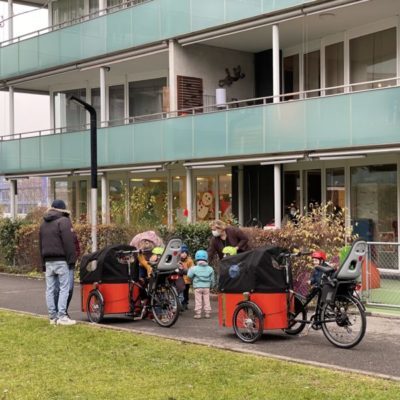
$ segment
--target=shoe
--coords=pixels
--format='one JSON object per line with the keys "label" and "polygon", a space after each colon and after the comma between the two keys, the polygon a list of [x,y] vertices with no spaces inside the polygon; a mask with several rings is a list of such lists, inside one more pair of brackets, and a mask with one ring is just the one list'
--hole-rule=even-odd
{"label": "shoe", "polygon": [[208,314],[205,314],[205,318],[208,319],[210,318],[210,314],[206,313]]}
{"label": "shoe", "polygon": [[57,325],[72,325],[76,324],[76,321],[69,318],[66,316],[64,316],[57,320]]}
{"label": "shoe", "polygon": [[195,314],[193,318],[196,319],[201,319],[201,315],[199,314]]}
{"label": "shoe", "polygon": [[52,325],[56,325],[57,323],[57,319],[55,318],[54,319],[50,319],[49,321],[51,326]]}

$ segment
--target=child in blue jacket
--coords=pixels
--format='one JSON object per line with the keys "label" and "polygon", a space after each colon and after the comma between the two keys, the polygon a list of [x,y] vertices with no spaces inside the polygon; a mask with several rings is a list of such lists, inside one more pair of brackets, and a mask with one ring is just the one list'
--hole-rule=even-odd
{"label": "child in blue jacket", "polygon": [[194,319],[200,319],[204,304],[204,313],[205,318],[210,318],[211,309],[210,298],[210,288],[214,286],[215,280],[214,271],[212,267],[208,265],[208,255],[206,250],[198,250],[195,255],[196,266],[189,269],[187,275],[192,280],[195,296],[195,312]]}

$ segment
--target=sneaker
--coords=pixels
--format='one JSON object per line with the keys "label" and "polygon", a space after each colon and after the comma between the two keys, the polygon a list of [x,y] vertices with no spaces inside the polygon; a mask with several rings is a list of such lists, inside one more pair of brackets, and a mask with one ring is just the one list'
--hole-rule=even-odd
{"label": "sneaker", "polygon": [[210,314],[206,313],[208,314],[205,314],[205,318],[208,319],[210,318]]}
{"label": "sneaker", "polygon": [[54,319],[50,319],[49,321],[51,326],[52,325],[56,325],[57,323],[57,319],[55,318]]}
{"label": "sneaker", "polygon": [[72,325],[76,324],[76,321],[69,318],[66,316],[64,316],[57,320],[57,325]]}
{"label": "sneaker", "polygon": [[196,319],[201,319],[201,315],[199,314],[195,314],[193,318]]}

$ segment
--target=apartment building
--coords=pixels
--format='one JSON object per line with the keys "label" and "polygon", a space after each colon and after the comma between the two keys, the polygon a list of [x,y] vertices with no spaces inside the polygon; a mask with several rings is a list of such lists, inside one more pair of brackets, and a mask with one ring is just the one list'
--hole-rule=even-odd
{"label": "apartment building", "polygon": [[[90,149],[89,116],[79,104],[68,99],[73,95],[92,105],[97,110],[100,205],[103,222],[108,222],[116,201],[125,204],[125,218],[133,224],[144,214],[154,221],[171,224],[180,220],[202,221],[234,214],[242,225],[253,223],[280,225],[291,204],[303,211],[311,204],[332,201],[336,207],[349,209],[347,225],[356,223],[359,234],[369,240],[398,240],[399,212],[400,93],[399,0],[136,0],[124,2],[117,0],[56,0],[48,3],[49,27],[0,44],[0,84],[8,93],[11,111],[15,92],[48,93],[51,101],[51,130],[43,132],[11,132],[0,139],[0,172],[11,182],[10,198],[13,205],[19,180],[25,176],[50,177],[51,197],[63,197],[77,217],[90,211]],[[26,118],[31,110],[27,110],[13,118]],[[47,2],[31,1],[41,7]]]}

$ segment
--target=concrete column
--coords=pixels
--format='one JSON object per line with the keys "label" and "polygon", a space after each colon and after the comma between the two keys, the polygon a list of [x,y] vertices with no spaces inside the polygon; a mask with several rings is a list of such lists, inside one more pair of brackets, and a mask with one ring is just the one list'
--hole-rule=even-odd
{"label": "concrete column", "polygon": [[104,10],[107,8],[107,0],[99,0],[99,15],[102,15],[106,13]]}
{"label": "concrete column", "polygon": [[101,127],[103,127],[107,126],[106,119],[107,121],[106,110],[106,74],[109,70],[109,68],[107,67],[100,67],[100,115]]}
{"label": "concrete column", "polygon": [[278,104],[280,101],[280,60],[279,29],[278,25],[272,25],[273,47],[273,97],[274,95],[273,102]]}
{"label": "concrete column", "polygon": [[193,191],[192,184],[193,176],[192,171],[190,168],[186,168],[186,207],[188,214],[188,215],[187,219],[188,223],[192,223],[194,219],[193,206]]}
{"label": "concrete column", "polygon": [[102,224],[105,224],[110,222],[109,209],[109,201],[108,203],[109,189],[108,182],[106,173],[102,173],[104,174],[101,177],[101,206]]}
{"label": "concrete column", "polygon": [[244,226],[244,178],[243,165],[239,165],[238,168],[238,221],[240,226]]}
{"label": "concrete column", "polygon": [[8,0],[8,38],[11,44],[14,35],[13,32],[13,0]]}
{"label": "concrete column", "polygon": [[17,180],[10,180],[10,215],[12,220],[15,220],[17,216]]}
{"label": "concrete column", "polygon": [[281,206],[282,197],[281,190],[281,165],[279,164],[275,164],[274,167],[274,212],[275,228],[280,229],[281,227],[281,221],[282,217]]}
{"label": "concrete column", "polygon": [[169,111],[177,111],[177,77],[176,79],[177,73],[177,53],[179,44],[178,44],[173,40],[169,40],[168,45],[169,43]]}
{"label": "concrete column", "polygon": [[11,135],[15,133],[15,128],[14,123],[15,119],[14,104],[14,89],[11,85],[9,88],[9,134]]}

